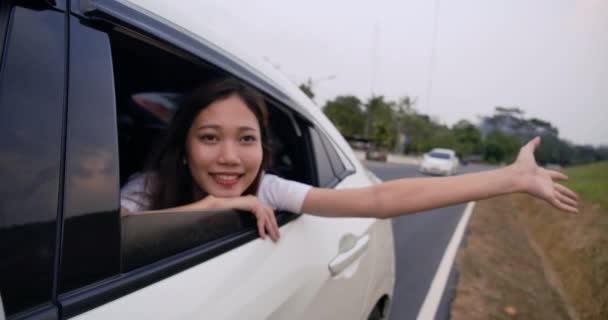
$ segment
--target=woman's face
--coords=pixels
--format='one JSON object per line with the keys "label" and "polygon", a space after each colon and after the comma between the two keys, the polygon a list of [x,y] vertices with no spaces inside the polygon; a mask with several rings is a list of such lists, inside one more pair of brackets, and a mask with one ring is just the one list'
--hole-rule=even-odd
{"label": "woman's face", "polygon": [[248,188],[255,178],[261,166],[263,154],[260,129],[257,119],[239,96],[233,95],[223,99],[215,101],[197,115],[187,134],[186,144],[187,164],[197,187],[211,195],[218,197],[233,197],[240,196]]}

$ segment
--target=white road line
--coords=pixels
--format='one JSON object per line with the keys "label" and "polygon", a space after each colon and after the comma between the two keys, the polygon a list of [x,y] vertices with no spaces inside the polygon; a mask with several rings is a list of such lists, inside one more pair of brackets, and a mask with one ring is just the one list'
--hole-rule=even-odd
{"label": "white road line", "polygon": [[456,254],[460,244],[469,219],[475,204],[475,202],[469,202],[455,230],[443,256],[439,266],[417,317],[418,320],[427,320],[434,319],[446,285]]}

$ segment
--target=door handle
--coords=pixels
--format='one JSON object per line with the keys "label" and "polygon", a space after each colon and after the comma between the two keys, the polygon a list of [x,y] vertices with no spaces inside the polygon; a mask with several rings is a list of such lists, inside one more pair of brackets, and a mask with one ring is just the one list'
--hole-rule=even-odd
{"label": "door handle", "polygon": [[341,272],[363,254],[368,247],[369,243],[370,235],[365,235],[357,239],[351,234],[347,234],[349,235],[344,236],[340,244],[340,251],[337,256],[332,259],[329,264],[329,271],[333,277]]}

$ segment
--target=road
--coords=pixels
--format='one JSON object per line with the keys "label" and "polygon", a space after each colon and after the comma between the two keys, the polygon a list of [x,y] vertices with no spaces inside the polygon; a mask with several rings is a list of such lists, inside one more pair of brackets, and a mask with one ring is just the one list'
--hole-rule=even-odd
{"label": "road", "polygon": [[[396,270],[397,274],[391,310],[391,320],[399,320],[416,319],[446,248],[459,221],[464,211],[466,204],[453,206],[404,216],[393,219],[393,228],[396,256]],[[424,176],[416,171],[417,166],[375,162],[363,162],[368,168],[384,181],[407,177]],[[456,281],[456,272],[453,267],[438,308],[435,319],[449,319],[449,304],[453,297]],[[480,165],[461,166],[461,173],[483,171],[492,167]]]}

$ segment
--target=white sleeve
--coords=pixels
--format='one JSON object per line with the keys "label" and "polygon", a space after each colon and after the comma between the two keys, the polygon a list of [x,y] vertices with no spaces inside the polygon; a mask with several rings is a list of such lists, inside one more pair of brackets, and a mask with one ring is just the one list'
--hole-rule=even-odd
{"label": "white sleeve", "polygon": [[298,213],[302,212],[302,206],[307,193],[313,187],[299,182],[284,179],[272,174],[264,174],[257,194],[258,199],[264,203],[278,210],[283,210]]}
{"label": "white sleeve", "polygon": [[120,193],[120,206],[132,212],[144,211],[149,210],[150,206],[150,202],[149,193],[147,193],[145,189],[146,185],[146,179],[147,175],[142,173],[137,173],[130,177],[128,182],[121,188]]}

